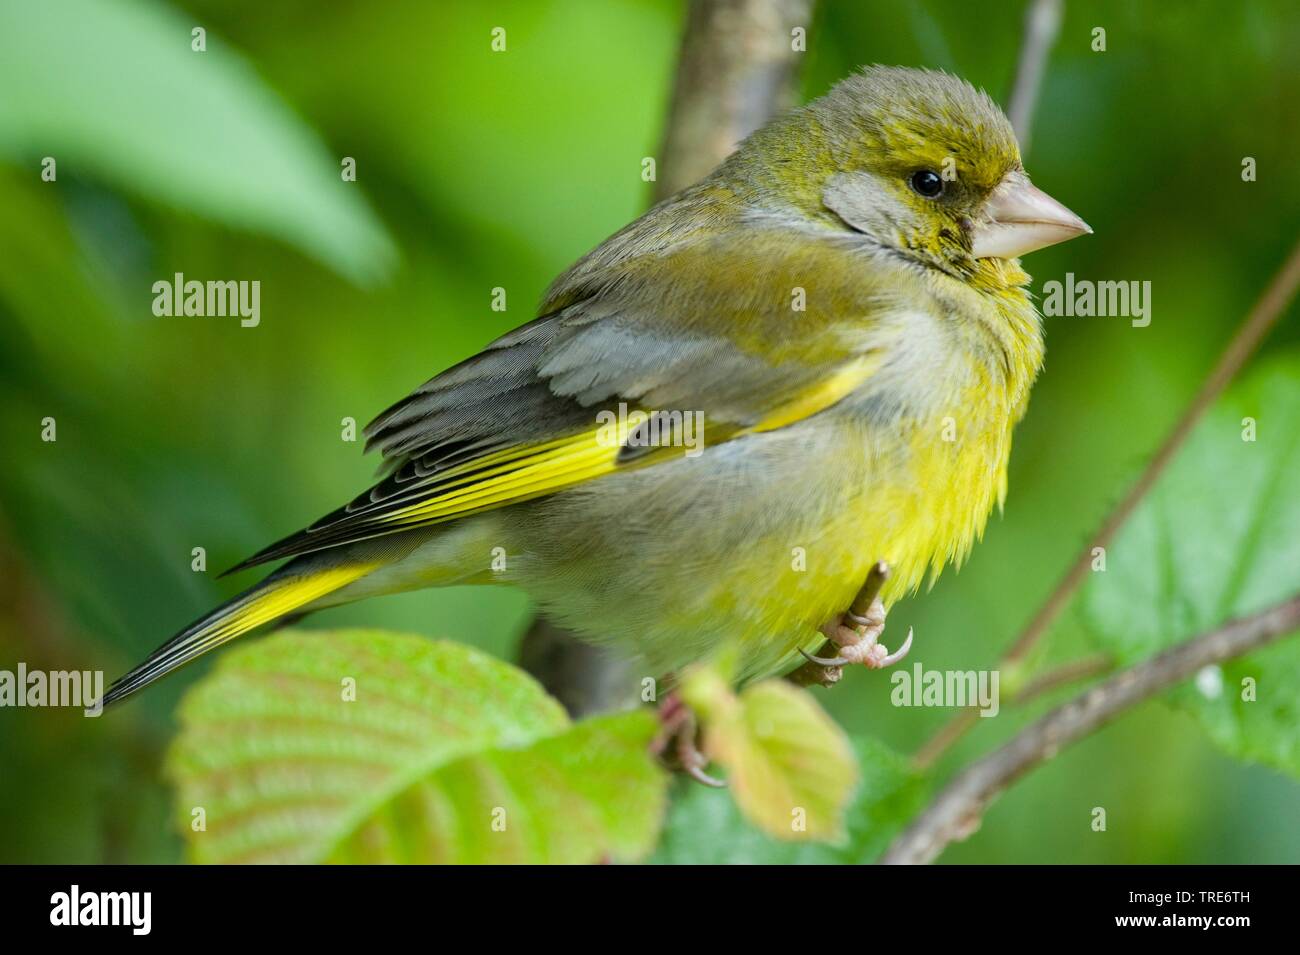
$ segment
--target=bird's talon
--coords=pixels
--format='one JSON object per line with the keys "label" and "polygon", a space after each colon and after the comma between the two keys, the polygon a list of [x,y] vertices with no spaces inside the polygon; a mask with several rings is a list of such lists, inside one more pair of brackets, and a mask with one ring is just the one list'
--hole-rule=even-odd
{"label": "bird's talon", "polygon": [[677,692],[672,692],[661,702],[658,713],[661,724],[660,732],[651,743],[651,751],[667,768],[681,771],[703,785],[715,788],[725,787],[726,783],[704,772],[703,768],[709,761],[698,748],[695,741],[697,727],[694,713]]}
{"label": "bird's talon", "polygon": [[872,669],[883,669],[893,665],[902,660],[910,650],[913,638],[913,630],[909,627],[909,632],[903,644],[898,650],[891,654],[884,645],[876,643],[867,647],[860,662]]}
{"label": "bird's talon", "polygon": [[825,667],[832,667],[848,665],[856,662],[843,657],[825,658],[810,654],[801,649],[799,651],[806,660]]}
{"label": "bird's talon", "polygon": [[706,786],[713,788],[726,788],[726,783],[722,780],[718,779],[708,774],[698,767],[689,765],[683,767],[683,771],[694,780]]}
{"label": "bird's talon", "polygon": [[884,631],[887,613],[879,595],[879,590],[888,574],[887,566],[882,562],[874,568],[853,606],[860,606],[870,598],[870,602],[864,612],[859,614],[851,608],[829,621],[820,628],[827,641],[825,647],[835,647],[838,655],[829,658],[813,655],[800,648],[799,653],[810,663],[830,670],[840,668],[847,665],[860,664],[872,669],[880,669],[894,665],[906,657],[912,645],[914,633],[911,627],[902,646],[892,654],[879,640]]}
{"label": "bird's talon", "polygon": [[897,663],[906,657],[912,645],[913,637],[913,629],[909,628],[908,634],[902,646],[892,654],[888,654],[881,658],[878,665],[881,668],[889,667]]}

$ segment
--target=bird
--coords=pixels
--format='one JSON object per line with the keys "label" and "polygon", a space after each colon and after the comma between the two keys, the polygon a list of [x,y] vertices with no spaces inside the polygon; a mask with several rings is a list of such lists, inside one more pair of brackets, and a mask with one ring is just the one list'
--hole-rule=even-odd
{"label": "bird", "polygon": [[[383,457],[377,483],[340,508],[256,553],[229,572],[282,561],[269,575],[175,634],[108,689],[103,702],[116,703],[234,638],[323,608],[415,588],[506,583],[525,590],[546,617],[590,641],[615,646],[650,678],[668,677],[731,646],[737,684],[786,672],[828,637],[839,652],[833,662],[883,666],[898,659],[879,642],[889,607],[967,556],[994,508],[1004,506],[1012,438],[1044,359],[1044,335],[1019,256],[1092,231],[1078,216],[1030,182],[1009,120],[989,95],[950,73],[872,65],[755,131],[707,177],[662,201],[580,259],[549,286],[535,318],[435,376],[374,418],[365,430],[366,446]],[[890,571],[866,615],[845,612],[864,581],[882,562]]]}

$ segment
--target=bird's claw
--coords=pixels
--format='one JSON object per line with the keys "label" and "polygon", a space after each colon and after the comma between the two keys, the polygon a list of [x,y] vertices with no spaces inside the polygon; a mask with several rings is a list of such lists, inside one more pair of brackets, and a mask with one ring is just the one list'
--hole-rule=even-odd
{"label": "bird's claw", "polygon": [[[708,764],[708,759],[696,745],[696,722],[694,714],[678,694],[674,692],[665,698],[659,709],[661,731],[652,744],[651,749],[668,768],[679,770],[703,785],[715,788],[725,787],[726,783],[706,773],[703,767]],[[671,759],[667,755],[671,745]]]}
{"label": "bird's claw", "polygon": [[839,648],[837,655],[831,658],[803,655],[813,662],[824,667],[840,667],[852,664],[861,664],[873,669],[880,669],[894,665],[906,656],[912,646],[913,632],[910,628],[904,644],[892,654],[879,640],[885,628],[887,613],[878,593],[889,574],[888,565],[880,561],[872,570],[855,606],[867,605],[861,614],[851,608],[825,625],[822,630],[829,643]]}
{"label": "bird's claw", "polygon": [[808,661],[824,667],[835,667],[847,665],[852,662],[842,657],[828,658],[818,656],[808,653],[801,648],[798,651]]}
{"label": "bird's claw", "polygon": [[[706,786],[713,788],[725,788],[726,784],[724,781],[710,775],[697,765],[688,763],[683,760],[681,770],[698,782]],[[679,753],[679,760],[683,754]],[[703,758],[702,754],[696,754]]]}
{"label": "bird's claw", "polygon": [[800,649],[800,653],[808,660],[816,664],[826,667],[842,666],[860,663],[872,669],[883,669],[900,662],[909,652],[913,641],[914,631],[910,628],[903,645],[896,651],[891,654],[884,645],[874,641],[840,646],[840,655],[833,658],[826,658],[810,654]]}

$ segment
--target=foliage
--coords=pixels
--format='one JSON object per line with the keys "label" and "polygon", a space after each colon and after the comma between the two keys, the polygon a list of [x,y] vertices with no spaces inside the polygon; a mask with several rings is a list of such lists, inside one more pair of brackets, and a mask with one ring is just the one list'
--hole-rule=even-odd
{"label": "foliage", "polygon": [[929,791],[929,782],[910,767],[907,759],[884,744],[865,736],[853,739],[853,753],[861,778],[844,812],[846,834],[836,843],[798,842],[765,833],[744,818],[735,800],[725,793],[691,784],[678,785],[660,845],[651,861],[666,864],[861,864],[874,862],[905,823],[921,808]]}
{"label": "foliage", "polygon": [[[1106,554],[1106,573],[1096,575],[1083,598],[1097,643],[1127,666],[1221,623],[1272,607],[1300,592],[1300,356],[1294,354],[1253,371],[1216,404]],[[1170,694],[1170,702],[1193,715],[1225,752],[1300,775],[1300,641],[1292,639],[1210,670]]]}
{"label": "foliage", "polygon": [[[175,12],[154,3],[105,4],[94,0],[63,0],[55,3],[17,3],[0,6],[0,86],[23,93],[0,98],[0,149],[17,161],[53,156],[66,174],[93,176],[223,223],[255,229],[286,239],[352,278],[374,279],[392,267],[393,243],[357,191],[342,180],[339,160],[330,156],[322,141],[256,75],[247,63],[216,36],[205,38],[202,52],[192,49],[192,25]],[[168,136],[156,136],[159,119],[166,118]]]}
{"label": "foliage", "polygon": [[347,630],[319,633],[285,632],[228,654],[213,675],[190,692],[182,707],[182,730],[169,759],[169,771],[178,786],[180,819],[196,862],[594,862],[606,858],[634,860],[652,849],[664,806],[666,778],[648,753],[656,722],[647,712],[625,713],[571,724],[561,708],[525,673],[463,645],[380,631]]}
{"label": "foliage", "polygon": [[768,835],[787,840],[837,840],[843,836],[842,814],[856,780],[856,766],[847,738],[808,693],[780,680],[765,680],[734,694],[717,671],[698,667],[683,678],[682,695],[703,721],[703,751],[726,771],[731,792],[741,813]]}

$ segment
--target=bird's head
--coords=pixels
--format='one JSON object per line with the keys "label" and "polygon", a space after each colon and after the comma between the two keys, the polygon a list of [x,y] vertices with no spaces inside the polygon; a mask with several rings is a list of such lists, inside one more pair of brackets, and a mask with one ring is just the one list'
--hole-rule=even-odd
{"label": "bird's head", "polygon": [[1078,216],[1031,184],[1024,170],[1014,132],[1003,112],[985,93],[946,73],[877,66],[839,82],[828,94],[763,129],[748,140],[733,167],[750,185],[788,210],[835,228],[861,233],[880,246],[923,264],[965,276],[978,269],[980,258],[1008,259],[1092,231]]}

